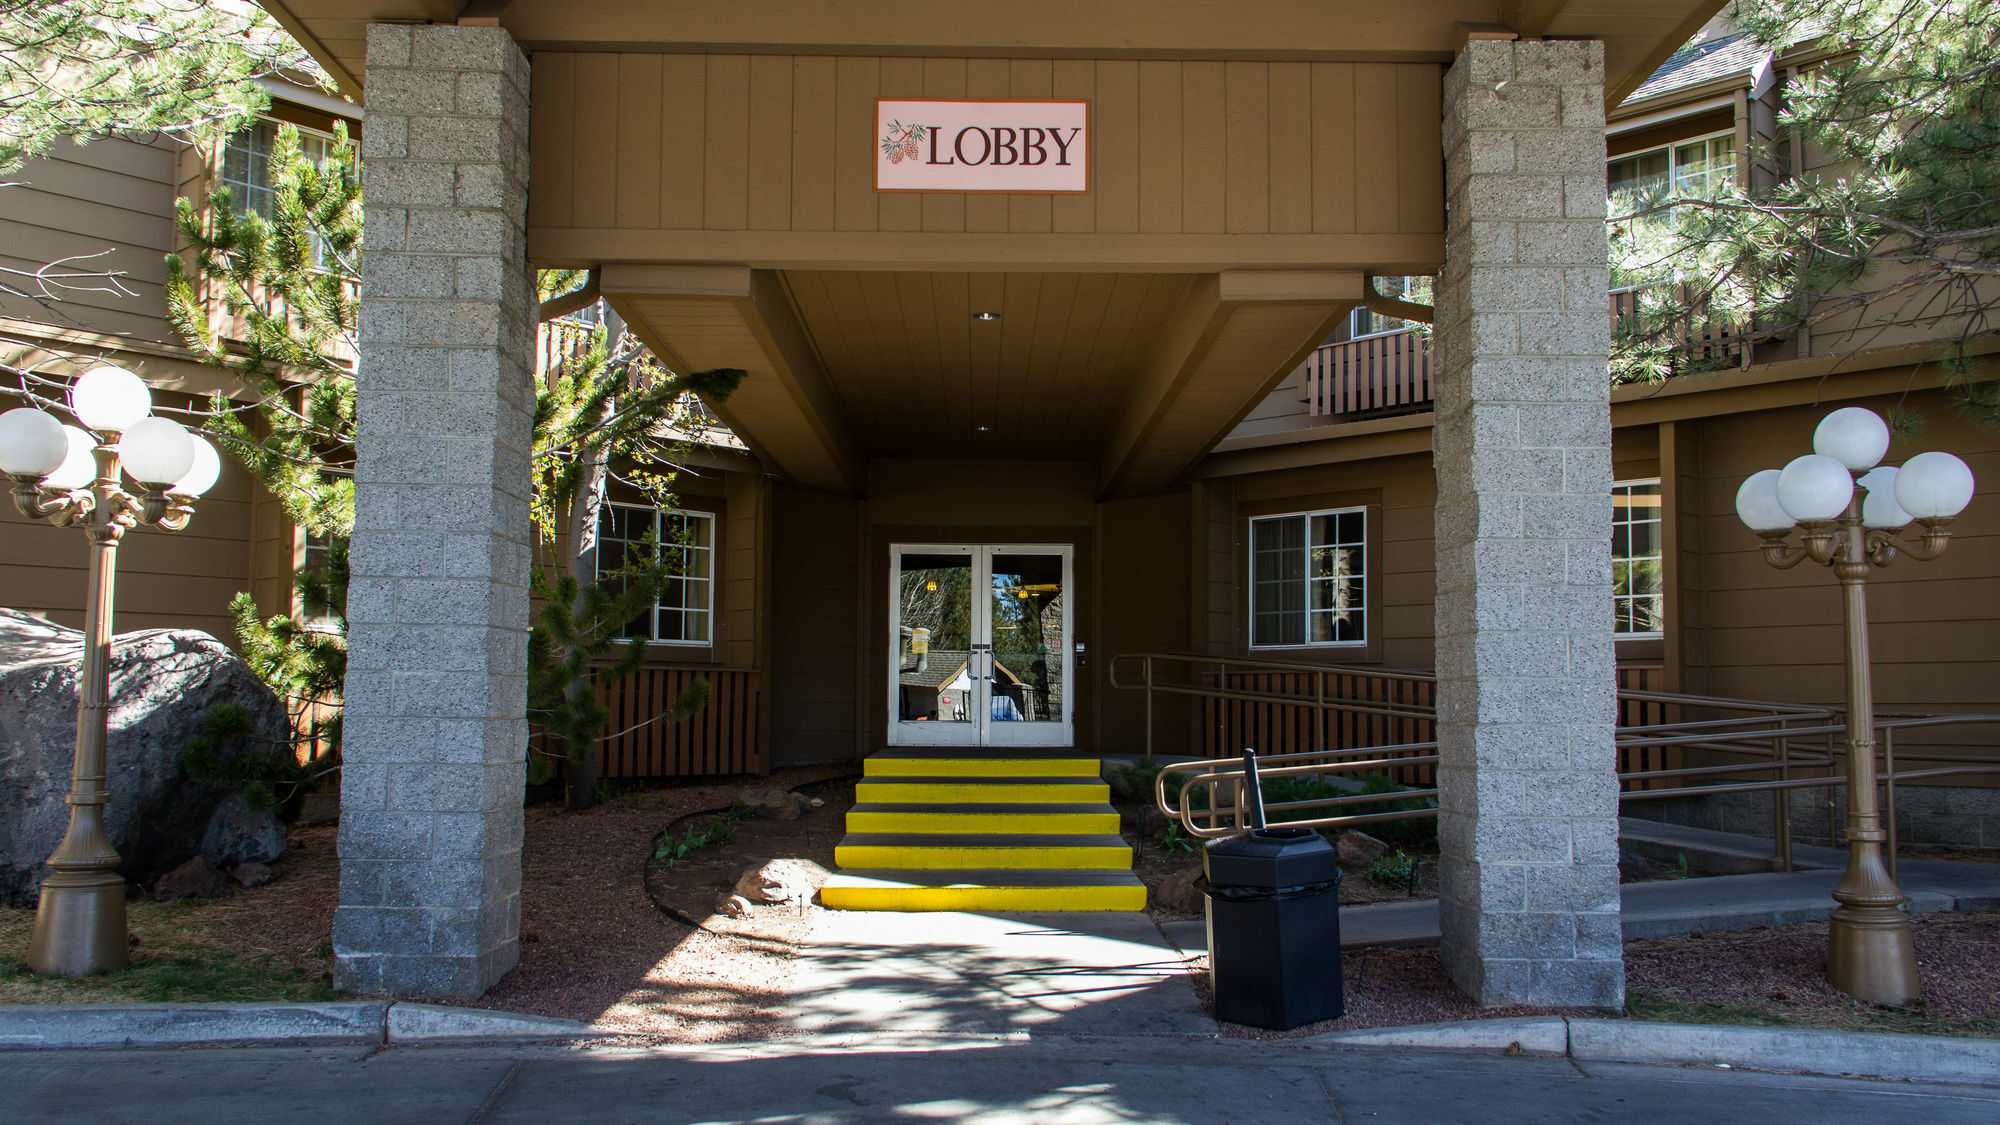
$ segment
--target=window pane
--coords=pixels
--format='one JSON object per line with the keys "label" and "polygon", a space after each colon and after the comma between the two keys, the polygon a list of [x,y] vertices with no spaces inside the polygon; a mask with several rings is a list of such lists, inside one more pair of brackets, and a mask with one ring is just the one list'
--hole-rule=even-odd
{"label": "window pane", "polygon": [[1661,148],[1631,155],[1610,161],[1607,167],[1608,190],[1614,194],[1624,191],[1646,194],[1666,184],[1669,171],[1669,158],[1667,149]]}

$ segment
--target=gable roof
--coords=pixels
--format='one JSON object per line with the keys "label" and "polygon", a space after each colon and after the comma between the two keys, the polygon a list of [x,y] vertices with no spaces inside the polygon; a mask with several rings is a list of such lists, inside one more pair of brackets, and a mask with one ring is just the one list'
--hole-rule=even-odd
{"label": "gable roof", "polygon": [[1769,49],[1747,31],[1694,43],[1675,53],[1627,98],[1627,102],[1639,101],[1694,87],[1716,79],[1753,70],[1769,53]]}

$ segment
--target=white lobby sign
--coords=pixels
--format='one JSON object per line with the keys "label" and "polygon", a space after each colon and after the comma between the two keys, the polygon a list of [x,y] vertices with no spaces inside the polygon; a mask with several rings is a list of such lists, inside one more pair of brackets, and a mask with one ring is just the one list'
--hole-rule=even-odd
{"label": "white lobby sign", "polygon": [[978,192],[1069,194],[1089,192],[1089,105],[1088,101],[1014,100],[878,99],[875,184],[878,191]]}

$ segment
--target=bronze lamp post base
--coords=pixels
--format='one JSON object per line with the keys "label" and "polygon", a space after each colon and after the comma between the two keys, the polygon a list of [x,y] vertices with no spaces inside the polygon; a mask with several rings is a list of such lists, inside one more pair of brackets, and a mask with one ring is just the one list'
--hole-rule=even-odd
{"label": "bronze lamp post base", "polygon": [[129,959],[125,903],[125,880],[113,871],[58,872],[43,882],[28,958],[29,969],[38,974],[76,977],[126,968]]}

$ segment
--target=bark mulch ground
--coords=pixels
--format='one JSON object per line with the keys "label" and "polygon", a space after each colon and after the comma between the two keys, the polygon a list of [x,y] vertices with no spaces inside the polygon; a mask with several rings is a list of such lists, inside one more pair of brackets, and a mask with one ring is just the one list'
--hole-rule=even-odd
{"label": "bark mulch ground", "polygon": [[[815,905],[759,905],[737,918],[714,913],[743,871],[771,858],[803,858],[828,868],[853,794],[849,767],[818,767],[629,793],[580,814],[542,805],[528,809],[523,865],[521,961],[478,1006],[592,1021],[639,1040],[690,1042],[764,1039],[785,1036],[784,1011],[796,956],[820,908]],[[1925,999],[1909,1009],[1878,1008],[1839,995],[1824,983],[1825,923],[1630,942],[1626,947],[1628,1018],[2000,1037],[2000,912],[1918,916],[1915,928]],[[288,999],[330,994],[330,926],[339,891],[334,828],[320,825],[296,829],[272,884],[212,902],[133,903],[136,962],[152,962],[148,973],[61,982],[0,970],[0,998],[18,1003],[204,999]],[[1550,1012],[1546,1008],[1479,1009],[1447,981],[1435,949],[1382,949],[1343,953],[1347,1015],[1281,1034],[1228,1027],[1229,1037],[1307,1036],[1333,1030]],[[823,802],[793,821],[723,814],[746,788],[798,788]],[[1194,853],[1148,844],[1136,866],[1150,886],[1199,859]],[[0,909],[0,965],[24,955],[32,910]],[[662,833],[703,835],[719,820],[730,823],[728,838],[665,862],[660,858]],[[1409,893],[1352,876],[1342,887],[1344,902],[1396,898]],[[1189,963],[1196,992],[1208,1007],[1206,967],[1199,957]]]}
{"label": "bark mulch ground", "polygon": [[[523,868],[522,961],[477,1006],[591,1021],[633,1036],[689,1042],[767,1038],[781,1032],[781,1007],[791,973],[790,960],[811,926],[810,911],[762,905],[743,919],[721,919],[709,913],[734,883],[736,872],[765,858],[801,854],[790,847],[794,834],[799,845],[823,843],[827,866],[844,806],[829,819],[835,800],[796,821],[739,821],[729,841],[680,859],[664,879],[652,865],[661,833],[707,825],[690,814],[729,808],[746,788],[807,786],[851,773],[847,767],[821,767],[627,795],[578,814],[550,806],[529,809]],[[683,914],[678,918],[649,895],[648,883],[674,887],[661,901]]]}

